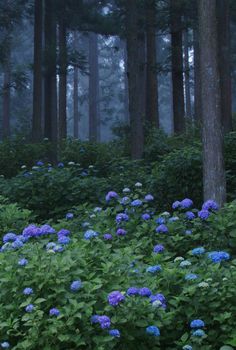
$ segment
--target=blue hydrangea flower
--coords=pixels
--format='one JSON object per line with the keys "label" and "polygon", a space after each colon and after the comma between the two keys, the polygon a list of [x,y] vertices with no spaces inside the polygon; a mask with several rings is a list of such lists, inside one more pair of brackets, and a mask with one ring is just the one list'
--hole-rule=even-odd
{"label": "blue hydrangea flower", "polygon": [[200,329],[195,330],[192,334],[194,336],[199,337],[203,337],[205,334],[204,330]]}
{"label": "blue hydrangea flower", "polygon": [[125,300],[125,297],[122,293],[118,291],[114,291],[110,293],[107,298],[110,305],[115,306],[116,306],[121,302]]}
{"label": "blue hydrangea flower", "polygon": [[41,233],[41,235],[53,234],[56,233],[55,229],[50,226],[51,225],[45,224],[40,227]]}
{"label": "blue hydrangea flower", "polygon": [[210,215],[210,212],[207,210],[202,210],[198,212],[198,217],[202,220],[207,220]]}
{"label": "blue hydrangea flower", "polygon": [[70,287],[71,291],[75,292],[76,291],[77,291],[82,288],[82,284],[81,280],[77,280],[72,282]]}
{"label": "blue hydrangea flower", "polygon": [[102,329],[106,329],[110,327],[111,323],[111,321],[109,317],[104,315],[102,316],[98,316],[98,322],[99,322]]}
{"label": "blue hydrangea flower", "polygon": [[143,202],[141,200],[137,199],[135,201],[134,199],[131,203],[131,206],[135,207],[139,207],[142,206]]}
{"label": "blue hydrangea flower", "polygon": [[23,247],[24,243],[20,240],[19,239],[15,240],[12,244],[12,248],[14,249],[18,249],[22,247]]}
{"label": "blue hydrangea flower", "polygon": [[19,266],[26,266],[28,264],[28,260],[24,258],[23,258],[19,260],[18,263]]}
{"label": "blue hydrangea flower", "polygon": [[58,317],[60,315],[60,311],[56,308],[51,308],[49,312],[50,317],[51,316],[55,316]]}
{"label": "blue hydrangea flower", "polygon": [[160,217],[155,220],[155,221],[158,225],[165,224],[166,220],[164,219],[166,218]]}
{"label": "blue hydrangea flower", "polygon": [[189,211],[188,210],[185,214],[187,220],[193,220],[195,218],[195,214],[193,212]]}
{"label": "blue hydrangea flower", "polygon": [[163,294],[157,293],[159,294],[153,295],[151,295],[150,298],[150,302],[152,303],[156,303],[157,301],[160,302],[160,306],[164,308],[165,310],[166,306],[166,300]]}
{"label": "blue hydrangea flower", "polygon": [[142,214],[141,218],[146,221],[147,220],[148,220],[152,217],[147,213],[143,213],[145,214]]}
{"label": "blue hydrangea flower", "polygon": [[67,213],[66,215],[66,219],[69,220],[73,219],[74,215],[73,213]]}
{"label": "blue hydrangea flower", "polygon": [[219,205],[213,200],[207,200],[207,201],[203,203],[202,208],[203,210],[207,210],[207,211],[211,210],[214,211],[218,211],[219,209]]}
{"label": "blue hydrangea flower", "polygon": [[24,296],[25,295],[29,295],[33,294],[33,289],[28,287],[29,288],[25,288],[23,291]]}
{"label": "blue hydrangea flower", "polygon": [[190,208],[193,204],[193,201],[191,199],[187,198],[186,198],[180,202],[180,206],[182,209],[186,209]]}
{"label": "blue hydrangea flower", "polygon": [[173,216],[169,218],[168,221],[168,222],[173,223],[171,222],[175,222],[179,220],[179,217],[175,216]]}
{"label": "blue hydrangea flower", "polygon": [[99,322],[99,315],[92,315],[91,318],[91,323],[94,324]]}
{"label": "blue hydrangea flower", "polygon": [[191,320],[190,327],[193,328],[200,328],[205,327],[205,325],[204,321],[203,321],[200,319],[196,319],[192,321]]}
{"label": "blue hydrangea flower", "polygon": [[113,337],[119,338],[120,336],[120,331],[117,329],[111,329],[113,330],[109,330],[109,335]]}
{"label": "blue hydrangea flower", "polygon": [[90,239],[98,236],[98,233],[93,230],[87,230],[84,235],[84,237],[86,240],[90,240]]}
{"label": "blue hydrangea flower", "polygon": [[145,287],[141,288],[140,287],[139,294],[139,295],[147,297],[150,297],[152,294],[151,290],[149,288]]}
{"label": "blue hydrangea flower", "polygon": [[186,345],[181,349],[186,350],[192,350],[193,349],[191,345]]}
{"label": "blue hydrangea flower", "polygon": [[28,238],[33,237],[37,237],[41,235],[41,231],[40,228],[33,224],[31,224],[26,227],[25,228],[22,233],[23,236]]}
{"label": "blue hydrangea flower", "polygon": [[63,252],[64,251],[64,247],[63,246],[58,244],[59,245],[56,245],[53,249],[54,252]]}
{"label": "blue hydrangea flower", "polygon": [[116,215],[116,222],[119,223],[123,221],[128,221],[129,220],[129,216],[125,213],[120,213]]}
{"label": "blue hydrangea flower", "polygon": [[127,233],[128,232],[124,229],[120,228],[118,228],[116,232],[117,235],[120,236],[125,236]]}
{"label": "blue hydrangea flower", "polygon": [[7,341],[3,342],[0,344],[1,346],[1,348],[6,349],[10,347],[10,346],[9,342],[5,342]]}
{"label": "blue hydrangea flower", "polygon": [[190,261],[186,260],[185,260],[181,262],[179,266],[182,268],[191,266],[192,265]]}
{"label": "blue hydrangea flower", "polygon": [[104,234],[103,237],[105,240],[112,240],[113,238],[114,237],[110,234]]}
{"label": "blue hydrangea flower", "polygon": [[125,205],[127,205],[129,203],[130,199],[130,198],[126,196],[124,197],[120,200],[120,204]]}
{"label": "blue hydrangea flower", "polygon": [[25,307],[25,311],[29,313],[33,312],[34,308],[34,305],[32,304],[30,304]]}
{"label": "blue hydrangea flower", "polygon": [[146,333],[153,336],[157,337],[160,336],[160,331],[158,327],[154,326],[148,326],[146,329]]}
{"label": "blue hydrangea flower", "polygon": [[62,229],[58,231],[57,235],[60,236],[66,236],[70,235],[70,231],[67,229]]}
{"label": "blue hydrangea flower", "polygon": [[12,246],[13,245],[9,242],[5,243],[1,248],[1,252],[9,251],[13,249]]}
{"label": "blue hydrangea flower", "polygon": [[61,244],[65,245],[70,243],[70,238],[66,236],[59,236],[58,241],[59,244]]}
{"label": "blue hydrangea flower", "polygon": [[57,245],[53,242],[49,242],[48,244],[47,242],[46,248],[47,250],[51,250],[52,249],[53,250],[56,246]]}
{"label": "blue hydrangea flower", "polygon": [[221,262],[222,261],[226,261],[230,259],[230,255],[226,252],[222,251],[214,251],[216,252],[212,252],[208,253],[208,258],[212,260],[212,262],[217,263]]}
{"label": "blue hydrangea flower", "polygon": [[150,266],[146,269],[146,273],[147,272],[154,274],[162,270],[162,269],[160,265],[156,265],[154,266]]}
{"label": "blue hydrangea flower", "polygon": [[162,224],[160,225],[156,228],[156,232],[159,233],[168,233],[168,227],[166,225]]}
{"label": "blue hydrangea flower", "polygon": [[45,164],[41,161],[37,161],[36,164],[38,166],[43,166]]}
{"label": "blue hydrangea flower", "polygon": [[139,295],[139,288],[135,287],[132,287],[128,288],[128,289],[126,293],[128,294],[126,295],[132,296]]}
{"label": "blue hydrangea flower", "polygon": [[117,199],[118,198],[118,194],[114,191],[109,191],[106,196],[107,197],[105,197],[107,202],[108,202],[112,199]]}
{"label": "blue hydrangea flower", "polygon": [[64,167],[64,163],[62,162],[60,162],[57,164],[58,168],[63,168]]}
{"label": "blue hydrangea flower", "polygon": [[29,237],[21,235],[19,235],[18,234],[17,239],[23,242],[24,243],[26,243],[29,239]]}
{"label": "blue hydrangea flower", "polygon": [[192,234],[192,230],[189,230],[189,229],[185,231],[186,236],[187,235],[191,235]]}
{"label": "blue hydrangea flower", "polygon": [[5,234],[3,237],[3,243],[12,242],[13,242],[17,239],[17,235],[13,233],[10,232],[10,233]]}
{"label": "blue hydrangea flower", "polygon": [[153,201],[154,199],[154,198],[151,194],[148,194],[145,196],[145,200],[149,202],[149,201]]}
{"label": "blue hydrangea flower", "polygon": [[204,247],[196,247],[198,248],[194,248],[192,251],[192,254],[195,255],[201,255],[205,253],[205,251]]}
{"label": "blue hydrangea flower", "polygon": [[195,274],[191,273],[186,275],[185,276],[185,280],[194,280],[198,278],[199,277]]}
{"label": "blue hydrangea flower", "polygon": [[181,207],[181,205],[180,201],[175,201],[174,203],[173,201],[172,208],[173,209],[175,210]]}
{"label": "blue hydrangea flower", "polygon": [[159,244],[155,246],[154,245],[153,252],[157,254],[163,252],[164,250],[164,246],[160,244]]}

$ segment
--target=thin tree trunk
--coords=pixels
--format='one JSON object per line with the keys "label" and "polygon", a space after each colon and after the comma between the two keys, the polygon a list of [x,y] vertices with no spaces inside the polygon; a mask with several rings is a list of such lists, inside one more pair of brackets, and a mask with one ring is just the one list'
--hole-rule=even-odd
{"label": "thin tree trunk", "polygon": [[43,9],[41,0],[35,0],[34,17],[34,57],[33,80],[33,107],[32,130],[32,138],[34,142],[40,141],[42,137],[42,32],[43,28],[42,19],[42,13]]}
{"label": "thin tree trunk", "polygon": [[3,88],[3,118],[2,122],[3,134],[3,139],[6,139],[10,137],[10,110],[11,90],[11,49],[10,38],[9,38],[7,43],[5,60],[4,63],[4,67]]}
{"label": "thin tree trunk", "polygon": [[126,2],[126,32],[127,42],[126,40],[127,48],[127,66],[128,70],[127,72],[129,87],[129,111],[130,115],[131,135],[131,153],[132,159],[138,159],[142,158],[144,143],[142,109],[142,103],[141,99],[142,89],[140,75],[140,69],[139,54],[139,46],[138,37],[139,33],[138,20],[139,19],[138,12],[138,5],[136,0],[130,0]]}
{"label": "thin tree trunk", "polygon": [[59,111],[58,115],[59,119],[59,139],[61,140],[66,138],[67,134],[67,115],[66,111],[67,103],[67,54],[66,31],[66,25],[63,16],[61,16],[59,23]]}
{"label": "thin tree trunk", "polygon": [[97,34],[93,33],[89,33],[89,67],[90,71],[89,80],[89,140],[98,142],[100,139],[100,135],[99,104],[99,78],[98,55],[98,38]]}
{"label": "thin tree trunk", "polygon": [[218,44],[219,63],[220,61],[219,68],[220,77],[221,95],[222,121],[223,129],[225,133],[232,131],[232,95],[231,74],[231,70],[230,63],[231,59],[230,52],[230,28],[229,5],[229,0],[217,0],[217,15],[218,23],[217,27],[218,31],[218,38],[219,46]]}
{"label": "thin tree trunk", "polygon": [[173,103],[174,125],[174,132],[178,134],[184,132],[185,128],[184,107],[184,97],[183,74],[183,61],[182,38],[182,23],[181,14],[177,5],[176,0],[171,0],[171,46],[172,68],[172,74],[173,96]]}
{"label": "thin tree trunk", "polygon": [[[79,104],[78,85],[78,72],[79,74],[78,68],[79,67],[75,66],[73,72],[73,103],[74,129],[74,138],[78,139],[79,137]],[[74,31],[74,50],[77,50],[78,46],[78,35],[76,31]]]}
{"label": "thin tree trunk", "polygon": [[127,52],[126,43],[123,39],[121,42],[121,47],[123,52],[124,58],[124,122],[127,124],[129,124],[129,104],[128,87],[127,69]]}
{"label": "thin tree trunk", "polygon": [[194,117],[195,123],[199,124],[201,122],[202,118],[201,96],[201,88],[200,67],[200,57],[199,36],[199,32],[198,23],[197,25],[193,32],[194,55]]}
{"label": "thin tree trunk", "polygon": [[154,127],[159,127],[158,99],[158,84],[156,68],[156,13],[155,0],[150,0],[152,1],[147,2],[146,9],[146,19],[147,33],[146,37],[147,53],[147,64],[146,69],[147,73],[146,82],[146,118]]}
{"label": "thin tree trunk", "polygon": [[188,51],[189,45],[188,35],[188,31],[187,29],[183,32],[184,50],[184,69],[185,75],[184,73],[185,92],[185,116],[187,119],[188,117],[190,121],[192,116],[191,107],[191,101],[190,82],[190,75],[189,56],[189,49]]}
{"label": "thin tree trunk", "polygon": [[223,154],[223,138],[221,122],[221,117],[222,113],[221,106],[221,98],[218,53],[216,13],[216,0],[199,0],[199,22],[200,44],[200,61],[201,83],[202,108],[203,124],[202,136],[203,148],[203,174],[204,200],[212,199],[216,201],[221,205],[225,202],[226,196],[226,185]]}
{"label": "thin tree trunk", "polygon": [[146,86],[147,77],[146,72],[146,40],[145,33],[143,32],[138,34],[138,55],[137,59],[139,63],[139,75],[140,83],[139,81],[140,93],[140,110],[142,117],[143,120],[145,120],[146,108],[146,91],[147,93]]}

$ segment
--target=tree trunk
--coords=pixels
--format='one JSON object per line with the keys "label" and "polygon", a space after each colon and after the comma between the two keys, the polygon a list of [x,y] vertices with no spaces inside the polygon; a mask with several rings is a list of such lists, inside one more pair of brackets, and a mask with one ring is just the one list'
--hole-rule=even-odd
{"label": "tree trunk", "polygon": [[145,33],[143,32],[139,32],[138,37],[138,55],[137,59],[139,63],[139,77],[140,83],[139,81],[140,93],[140,110],[142,117],[143,120],[145,120],[146,108],[146,92],[147,94],[146,85],[146,77],[147,79],[146,70],[146,40]]}
{"label": "tree trunk", "polygon": [[217,17],[218,21],[217,25],[218,33],[218,38],[219,46],[218,44],[219,64],[221,94],[222,121],[222,123],[224,132],[226,133],[232,131],[232,97],[231,74],[231,70],[230,63],[231,59],[230,54],[230,29],[229,6],[229,0],[217,0]]}
{"label": "tree trunk", "polygon": [[61,140],[66,138],[67,134],[67,115],[66,111],[67,103],[67,53],[66,30],[66,26],[65,21],[62,15],[59,21],[59,111],[58,115],[59,119],[59,139]]}
{"label": "tree trunk", "polygon": [[142,110],[142,103],[141,99],[142,89],[140,75],[139,49],[139,38],[138,40],[139,33],[138,18],[139,20],[138,11],[138,5],[136,0],[130,0],[126,2],[126,16],[127,58],[127,66],[128,70],[127,72],[129,87],[129,111],[130,115],[131,135],[131,153],[132,159],[138,159],[142,158],[144,143],[143,127]]}
{"label": "tree trunk", "polygon": [[127,53],[126,42],[122,42],[122,46],[124,53],[124,111],[125,113],[124,120],[126,124],[129,124],[130,120],[129,115],[129,100],[128,85],[127,70],[128,72],[127,63]]}
{"label": "tree trunk", "polygon": [[99,116],[100,118],[99,111],[99,77],[98,54],[98,38],[97,34],[93,33],[89,33],[89,67],[90,71],[89,78],[89,140],[98,142],[100,139],[100,123]]}
{"label": "tree trunk", "polygon": [[53,149],[51,155],[50,155],[53,161],[57,161],[57,138],[58,132],[57,109],[57,85],[56,62],[57,57],[56,54],[56,47],[57,49],[56,40],[56,23],[54,3],[53,0],[46,0],[45,3],[44,33],[45,47],[45,55],[44,59],[45,65],[44,88],[44,127],[45,137],[49,139],[53,144]]}
{"label": "tree trunk", "polygon": [[10,110],[11,90],[11,50],[10,37],[7,42],[8,46],[4,49],[6,50],[6,54],[4,62],[4,67],[3,88],[3,117],[2,121],[3,135],[2,133],[3,139],[6,139],[10,137]]}
{"label": "tree trunk", "polygon": [[[79,104],[78,85],[78,68],[76,65],[74,68],[73,75],[74,79],[73,80],[73,102],[74,128],[74,138],[78,139],[79,137]],[[78,47],[78,36],[76,31],[74,31],[74,50],[76,51]]]}
{"label": "tree trunk", "polygon": [[200,57],[199,36],[199,30],[198,25],[197,23],[196,27],[193,32],[194,56],[194,117],[195,123],[199,124],[201,122],[202,118],[201,113],[202,115],[201,100],[201,89],[200,68]]}
{"label": "tree trunk", "polygon": [[190,75],[189,56],[189,49],[188,51],[189,45],[188,35],[188,31],[187,29],[183,32],[184,50],[184,73],[185,93],[185,117],[189,119],[191,121],[192,116],[191,107],[191,101],[190,82]]}
{"label": "tree trunk", "polygon": [[34,142],[40,141],[42,137],[42,28],[42,13],[43,9],[41,0],[35,0],[34,17],[34,56],[33,79],[33,107],[32,130],[32,138]]}
{"label": "tree trunk", "polygon": [[221,106],[221,98],[218,53],[216,13],[216,0],[199,0],[199,23],[200,45],[200,61],[201,83],[202,108],[203,126],[202,134],[203,150],[203,174],[204,200],[212,199],[216,201],[221,205],[225,202],[226,196],[226,185],[223,154],[223,138],[221,122],[221,117],[222,113]]}
{"label": "tree trunk", "polygon": [[156,13],[155,0],[150,0],[152,1],[147,2],[146,9],[146,32],[147,58],[146,75],[147,73],[146,80],[146,118],[154,127],[159,127],[158,99],[158,84],[156,66]]}
{"label": "tree trunk", "polygon": [[176,0],[171,0],[171,47],[172,69],[172,74],[173,96],[173,103],[174,125],[174,132],[178,134],[184,132],[185,128],[184,107],[184,97],[183,74],[183,61],[182,38],[182,23],[181,14],[180,10],[177,5]]}

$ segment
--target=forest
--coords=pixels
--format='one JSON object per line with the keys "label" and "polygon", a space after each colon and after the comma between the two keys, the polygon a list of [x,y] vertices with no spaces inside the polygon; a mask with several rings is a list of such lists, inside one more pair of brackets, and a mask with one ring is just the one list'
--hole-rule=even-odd
{"label": "forest", "polygon": [[236,2],[232,0],[0,0],[0,302],[0,349],[25,350],[157,350],[236,350],[236,117]]}

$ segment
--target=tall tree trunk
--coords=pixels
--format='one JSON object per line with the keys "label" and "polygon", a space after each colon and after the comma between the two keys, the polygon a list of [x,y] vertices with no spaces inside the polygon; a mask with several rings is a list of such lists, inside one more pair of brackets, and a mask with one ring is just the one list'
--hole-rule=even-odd
{"label": "tall tree trunk", "polygon": [[[66,111],[67,103],[67,54],[66,31],[66,25],[64,17],[64,10],[59,21],[59,111],[58,115],[59,119],[59,139],[61,140],[66,138],[67,134],[67,115]],[[64,6],[64,1],[63,4]]]}
{"label": "tall tree trunk", "polygon": [[171,46],[172,68],[172,74],[173,96],[173,103],[174,125],[174,132],[178,134],[184,132],[185,128],[184,107],[184,97],[183,74],[183,61],[182,38],[182,24],[181,13],[176,0],[171,0]]}
{"label": "tall tree trunk", "polygon": [[[78,139],[79,137],[79,104],[78,85],[78,72],[79,74],[78,68],[79,67],[75,66],[73,72],[73,110],[74,130],[74,138]],[[77,51],[78,45],[78,35],[76,31],[74,31],[74,50]]]}
{"label": "tall tree trunk", "polygon": [[128,69],[127,64],[127,51],[126,42],[124,41],[122,41],[122,46],[124,54],[124,110],[125,114],[124,119],[126,124],[129,124],[130,120],[129,115],[129,101],[128,84],[128,80],[127,73]]}
{"label": "tall tree trunk", "polygon": [[218,21],[217,25],[218,33],[218,38],[219,46],[218,44],[219,63],[220,61],[219,68],[220,77],[221,97],[222,121],[223,129],[225,133],[232,131],[232,95],[231,74],[231,70],[230,63],[231,59],[230,54],[230,27],[229,4],[229,0],[217,0],[217,17]]}
{"label": "tall tree trunk", "polygon": [[147,74],[146,81],[146,117],[149,122],[155,127],[159,127],[158,99],[158,84],[156,66],[156,11],[155,0],[150,0],[152,1],[147,1],[146,6],[146,31],[147,59],[147,63],[146,70]]}
{"label": "tall tree trunk", "polygon": [[223,138],[221,122],[221,117],[222,113],[221,106],[221,98],[220,83],[218,50],[217,35],[216,8],[216,0],[199,0],[199,22],[200,44],[200,66],[201,78],[202,106],[203,128],[202,132],[203,152],[203,174],[204,200],[212,199],[216,201],[221,205],[225,202],[226,196],[226,185],[223,154]]}
{"label": "tall tree trunk", "polygon": [[34,142],[40,141],[42,137],[42,32],[43,28],[42,15],[43,9],[41,0],[35,0],[34,15],[34,56],[33,79],[33,107],[32,130],[32,138]]}
{"label": "tall tree trunk", "polygon": [[140,110],[142,117],[143,120],[145,120],[146,108],[146,80],[147,77],[146,72],[146,37],[144,32],[139,32],[138,37],[138,55],[137,59],[139,63],[139,77],[140,83],[139,81],[140,91]]}
{"label": "tall tree trunk", "polygon": [[131,135],[131,153],[132,159],[138,159],[142,158],[144,143],[142,111],[142,103],[141,99],[142,89],[140,75],[139,47],[139,38],[138,40],[139,33],[138,18],[139,20],[138,11],[138,5],[136,0],[130,0],[126,2],[126,21],[127,53],[127,60],[129,91],[129,111],[130,115]]}
{"label": "tall tree trunk", "polygon": [[2,122],[3,134],[3,139],[6,139],[10,137],[10,110],[11,90],[11,48],[10,37],[7,41],[7,47],[4,49],[6,50],[4,63],[4,67],[3,88],[3,118]]}
{"label": "tall tree trunk", "polygon": [[201,88],[200,67],[200,56],[199,37],[199,33],[198,22],[196,26],[194,29],[193,34],[194,54],[194,117],[195,123],[199,124],[201,122],[202,118],[201,113],[202,115],[201,98]]}
{"label": "tall tree trunk", "polygon": [[99,101],[99,77],[98,54],[98,38],[97,34],[93,33],[89,33],[89,70],[90,68],[89,75],[89,141],[100,141],[100,124]]}
{"label": "tall tree trunk", "polygon": [[188,31],[187,29],[183,32],[184,50],[184,73],[185,93],[185,117],[190,119],[191,120],[192,115],[191,108],[191,101],[190,82],[190,75],[189,56],[189,49]]}
{"label": "tall tree trunk", "polygon": [[56,62],[56,24],[54,3],[53,0],[46,0],[45,3],[44,33],[45,47],[45,55],[44,59],[45,65],[44,88],[44,115],[45,121],[44,125],[45,129],[45,135],[48,139],[54,143],[54,151],[52,155],[53,160],[56,160],[56,147],[58,130],[57,113],[57,85]]}

